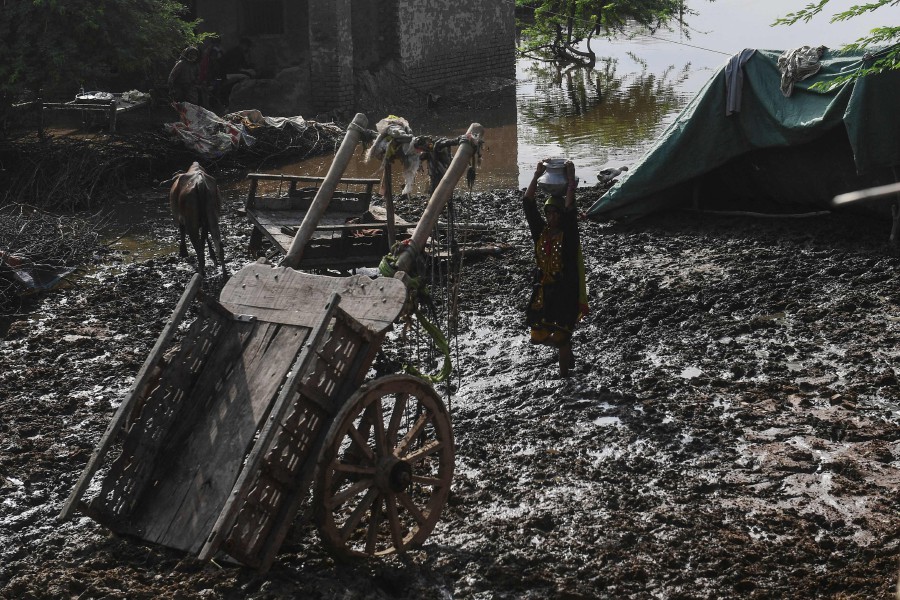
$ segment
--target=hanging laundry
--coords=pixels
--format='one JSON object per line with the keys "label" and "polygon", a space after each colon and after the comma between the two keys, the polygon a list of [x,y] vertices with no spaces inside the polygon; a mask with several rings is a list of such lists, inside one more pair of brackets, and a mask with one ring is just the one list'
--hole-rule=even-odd
{"label": "hanging laundry", "polygon": [[795,83],[803,80],[817,73],[821,67],[821,59],[827,47],[823,46],[815,47],[804,46],[784,52],[776,61],[781,74],[781,91],[785,97],[790,97]]}

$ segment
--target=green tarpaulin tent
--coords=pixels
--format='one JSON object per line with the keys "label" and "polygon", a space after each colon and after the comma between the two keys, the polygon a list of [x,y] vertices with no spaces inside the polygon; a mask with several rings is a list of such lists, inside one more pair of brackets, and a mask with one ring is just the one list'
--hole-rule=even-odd
{"label": "green tarpaulin tent", "polygon": [[[723,65],[630,171],[586,212],[590,218],[622,220],[639,217],[661,209],[687,205],[697,208],[789,212],[800,206],[825,206],[835,194],[894,182],[900,174],[900,71],[869,75],[827,91],[810,89],[814,83],[833,81],[836,77],[857,71],[872,59],[868,54],[843,54],[826,49],[820,60],[819,72],[795,84],[788,97],[782,90],[782,73],[777,62],[782,51],[745,50],[746,61],[741,68],[742,85],[737,87]],[[728,87],[741,90],[739,112],[727,111]],[[731,61],[733,71],[740,54]]]}

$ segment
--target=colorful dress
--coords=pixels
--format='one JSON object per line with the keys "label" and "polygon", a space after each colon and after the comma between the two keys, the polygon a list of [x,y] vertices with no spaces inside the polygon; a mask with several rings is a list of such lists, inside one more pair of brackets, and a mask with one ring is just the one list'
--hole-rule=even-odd
{"label": "colorful dress", "polygon": [[574,206],[561,212],[559,230],[550,231],[534,199],[524,198],[523,203],[526,217],[535,245],[536,270],[532,292],[526,312],[527,325],[531,328],[531,342],[556,346],[568,341],[577,323],[587,312],[587,300],[583,259],[578,231],[577,212]]}

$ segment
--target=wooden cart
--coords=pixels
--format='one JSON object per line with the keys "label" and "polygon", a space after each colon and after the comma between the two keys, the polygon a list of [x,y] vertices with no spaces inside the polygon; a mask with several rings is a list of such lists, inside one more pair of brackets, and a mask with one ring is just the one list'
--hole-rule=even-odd
{"label": "wooden cart", "polygon": [[[139,374],[128,398],[121,404],[64,507],[60,518],[69,518],[77,509],[113,530],[210,559],[220,555],[263,571],[272,564],[283,540],[300,513],[316,520],[325,545],[339,555],[372,557],[401,551],[423,542],[436,525],[449,492],[454,466],[454,444],[449,414],[432,386],[420,378],[399,374],[370,379],[370,367],[384,337],[408,305],[407,273],[473,150],[462,146],[403,252],[396,258],[396,277],[330,277],[300,272],[290,264],[301,259],[305,240],[299,233],[281,267],[258,262],[242,269],[225,284],[218,301],[202,294],[200,278],[195,275]],[[314,201],[300,230],[312,233],[320,206]],[[354,145],[350,129],[332,168],[340,176],[345,145]],[[326,201],[336,179],[330,171],[322,193]],[[481,127],[473,123],[472,138],[480,143]],[[193,309],[197,316],[187,330],[182,326]]]}
{"label": "wooden cart", "polygon": [[[371,205],[372,189],[381,181],[373,178],[341,178],[324,213],[321,217],[297,268],[346,270],[377,266],[396,240],[408,238],[407,232],[415,225],[395,217],[392,206],[380,207]],[[271,244],[272,251],[269,255],[286,254],[320,187],[326,178],[320,177],[271,173],[253,173],[246,175],[250,182],[244,209],[253,227],[248,248],[251,256],[259,256],[264,239]],[[276,189],[267,191],[261,189],[260,182]]]}

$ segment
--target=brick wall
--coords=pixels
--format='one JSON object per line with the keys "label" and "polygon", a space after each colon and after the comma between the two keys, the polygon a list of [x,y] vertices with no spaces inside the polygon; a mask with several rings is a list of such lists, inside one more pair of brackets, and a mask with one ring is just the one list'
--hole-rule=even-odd
{"label": "brick wall", "polygon": [[427,90],[448,83],[476,77],[503,77],[511,79],[515,78],[515,26],[514,3],[510,0],[457,0],[450,2],[443,0],[399,0],[398,19],[402,62],[407,83],[416,89]]}
{"label": "brick wall", "polygon": [[309,0],[310,64],[310,101],[314,110],[325,110],[352,106],[354,101],[353,76],[353,45],[351,19],[351,0]]}

